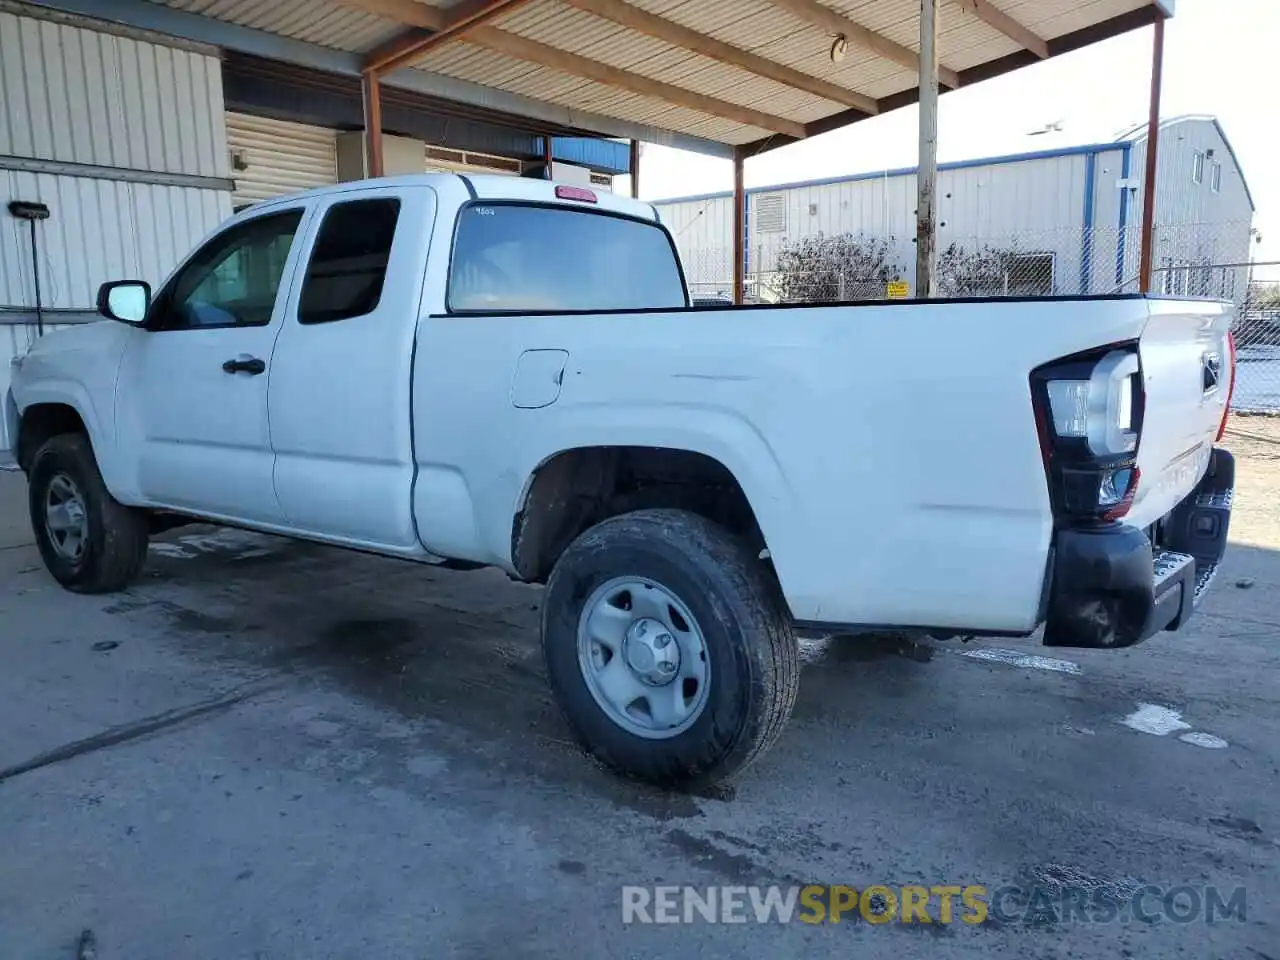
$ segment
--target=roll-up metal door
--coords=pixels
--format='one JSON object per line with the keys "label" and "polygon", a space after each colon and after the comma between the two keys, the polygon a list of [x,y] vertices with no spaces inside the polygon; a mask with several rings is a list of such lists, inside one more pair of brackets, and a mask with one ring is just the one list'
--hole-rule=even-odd
{"label": "roll-up metal door", "polygon": [[326,128],[227,112],[226,117],[228,145],[231,152],[231,173],[236,185],[232,200],[236,207],[337,182],[336,131]]}

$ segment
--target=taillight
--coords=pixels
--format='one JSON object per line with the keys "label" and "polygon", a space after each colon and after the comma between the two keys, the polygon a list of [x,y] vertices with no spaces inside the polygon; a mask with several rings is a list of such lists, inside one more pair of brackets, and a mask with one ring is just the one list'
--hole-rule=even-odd
{"label": "taillight", "polygon": [[1233,332],[1228,332],[1227,341],[1229,361],[1228,367],[1231,379],[1229,385],[1221,423],[1214,442],[1221,442],[1227,428],[1231,407],[1236,377],[1236,348]]}
{"label": "taillight", "polygon": [[1094,523],[1117,520],[1129,511],[1140,480],[1137,457],[1145,405],[1145,394],[1136,345],[1126,344],[1069,357],[1036,369],[1031,376],[1032,399],[1055,518],[1068,523]]}

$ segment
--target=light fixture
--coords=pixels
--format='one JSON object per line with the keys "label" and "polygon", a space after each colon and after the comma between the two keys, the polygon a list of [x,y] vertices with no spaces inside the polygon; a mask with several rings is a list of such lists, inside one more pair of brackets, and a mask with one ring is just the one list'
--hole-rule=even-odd
{"label": "light fixture", "polygon": [[44,203],[37,201],[13,200],[7,205],[8,212],[16,219],[28,221],[30,228],[30,238],[37,335],[43,336],[43,308],[41,294],[36,222],[50,218],[50,208]]}
{"label": "light fixture", "polygon": [[843,34],[835,36],[829,51],[829,57],[832,63],[838,63],[842,61],[847,54],[848,46],[848,40]]}

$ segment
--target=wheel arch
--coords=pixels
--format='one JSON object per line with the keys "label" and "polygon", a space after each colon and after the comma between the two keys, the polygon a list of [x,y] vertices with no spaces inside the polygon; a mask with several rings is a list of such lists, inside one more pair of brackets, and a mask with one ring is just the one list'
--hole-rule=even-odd
{"label": "wheel arch", "polygon": [[637,509],[670,508],[687,510],[722,525],[762,551],[768,546],[764,525],[748,491],[736,473],[718,457],[699,449],[638,445],[588,445],[559,450],[543,459],[526,479],[512,523],[510,548],[513,569],[523,580],[544,582],[559,556],[579,534],[605,519]]}
{"label": "wheel arch", "polygon": [[18,418],[14,448],[17,461],[24,472],[28,472],[38,450],[51,438],[60,434],[79,433],[87,437],[92,449],[94,445],[92,433],[84,416],[74,403],[63,400],[55,401],[50,400],[32,403],[25,407]]}

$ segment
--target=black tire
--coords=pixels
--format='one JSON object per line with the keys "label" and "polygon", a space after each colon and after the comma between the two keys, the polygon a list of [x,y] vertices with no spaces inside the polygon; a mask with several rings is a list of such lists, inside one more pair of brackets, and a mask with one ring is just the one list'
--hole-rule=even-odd
{"label": "black tire", "polygon": [[[88,437],[82,434],[63,434],[51,438],[36,452],[29,473],[29,507],[34,535],[44,563],[56,580],[67,589],[82,593],[107,593],[123,589],[138,577],[146,560],[148,544],[148,521],[145,513],[122,505],[111,496],[102,479]],[[87,526],[82,553],[72,560],[60,552],[46,524],[46,504],[51,484],[59,477],[69,479],[82,497]]]}
{"label": "black tire", "polygon": [[[651,509],[615,516],[582,533],[563,553],[552,572],[543,602],[542,641],[549,680],[561,709],[580,743],[603,763],[620,773],[664,787],[698,785],[725,779],[743,770],[774,743],[789,717],[796,699],[799,669],[797,645],[775,581],[752,550],[725,529],[698,515],[674,509]],[[711,666],[706,706],[691,727],[668,739],[645,739],[617,724],[598,704],[583,676],[578,657],[578,624],[587,600],[599,586],[620,575],[650,579],[673,592],[693,614],[702,632]]]}

